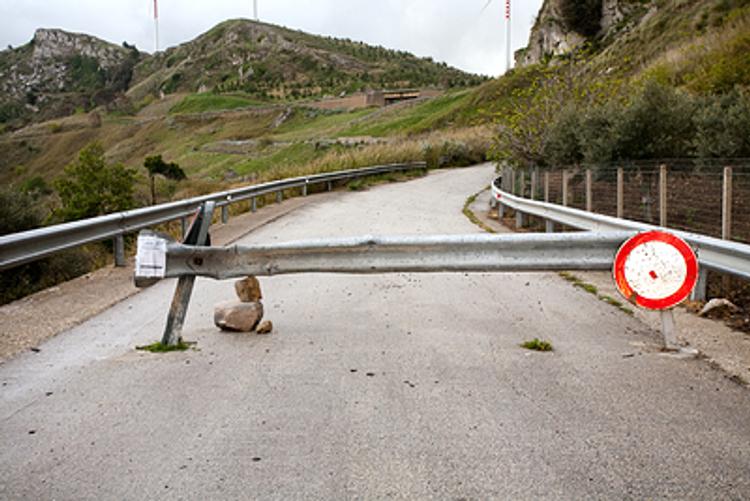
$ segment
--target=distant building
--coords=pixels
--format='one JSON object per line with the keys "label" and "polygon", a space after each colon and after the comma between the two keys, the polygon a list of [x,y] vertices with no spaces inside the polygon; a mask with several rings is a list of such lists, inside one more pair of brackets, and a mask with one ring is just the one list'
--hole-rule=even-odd
{"label": "distant building", "polygon": [[418,99],[421,95],[420,89],[397,89],[393,90],[370,90],[366,92],[366,106],[386,106],[397,102],[415,99]]}

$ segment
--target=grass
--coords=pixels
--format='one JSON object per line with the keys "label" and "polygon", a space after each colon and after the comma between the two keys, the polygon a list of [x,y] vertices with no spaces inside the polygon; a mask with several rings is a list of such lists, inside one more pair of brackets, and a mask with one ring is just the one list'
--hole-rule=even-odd
{"label": "grass", "polygon": [[564,279],[569,282],[575,287],[577,287],[595,296],[606,303],[617,308],[623,312],[631,316],[634,315],[634,311],[616,299],[608,295],[599,293],[598,289],[595,285],[585,282],[576,276],[568,272],[560,272],[559,275]]}
{"label": "grass", "polygon": [[470,208],[480,194],[489,189],[489,186],[474,194],[468,197],[465,202],[462,212],[472,223],[479,227],[483,230],[489,233],[496,233],[496,231],[490,227],[478,218],[474,212]]}
{"label": "grass", "polygon": [[169,114],[180,114],[201,113],[215,111],[222,111],[261,105],[266,103],[258,100],[236,95],[222,95],[210,93],[201,93],[187,96],[169,110]]}
{"label": "grass", "polygon": [[137,346],[135,350],[143,351],[147,351],[151,353],[165,353],[179,351],[185,351],[189,349],[194,347],[196,343],[192,342],[187,342],[180,340],[178,344],[173,346],[165,345],[160,342],[156,342],[152,344],[148,345],[141,346]]}
{"label": "grass", "polygon": [[413,134],[437,129],[448,125],[449,119],[457,109],[464,107],[470,96],[469,92],[463,91],[435,98],[412,106],[405,106],[391,110],[385,109],[378,118],[371,122],[365,121],[350,128],[341,134],[348,136],[373,136],[380,137],[398,134]]}
{"label": "grass", "polygon": [[547,341],[541,340],[537,338],[532,339],[534,340],[527,341],[519,345],[523,348],[530,350],[544,352],[549,352],[553,351],[553,347],[551,343]]}

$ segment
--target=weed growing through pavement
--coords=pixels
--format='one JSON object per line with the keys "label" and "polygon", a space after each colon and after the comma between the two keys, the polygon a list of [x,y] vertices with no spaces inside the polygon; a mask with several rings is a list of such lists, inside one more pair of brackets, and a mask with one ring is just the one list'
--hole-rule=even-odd
{"label": "weed growing through pavement", "polygon": [[149,345],[139,346],[136,347],[136,350],[143,351],[147,351],[153,353],[165,353],[177,351],[185,351],[191,348],[195,349],[194,347],[196,343],[194,342],[186,342],[181,340],[178,344],[173,346],[165,345],[160,342],[157,342]]}
{"label": "weed growing through pavement", "polygon": [[534,340],[523,342],[520,347],[531,350],[545,352],[554,351],[551,343],[547,341],[541,340],[537,338],[532,339]]}
{"label": "weed growing through pavement", "polygon": [[569,272],[560,272],[559,275],[574,286],[580,288],[589,293],[594,295],[599,299],[629,315],[634,315],[634,311],[623,304],[623,303],[608,295],[600,294],[596,286],[585,282]]}

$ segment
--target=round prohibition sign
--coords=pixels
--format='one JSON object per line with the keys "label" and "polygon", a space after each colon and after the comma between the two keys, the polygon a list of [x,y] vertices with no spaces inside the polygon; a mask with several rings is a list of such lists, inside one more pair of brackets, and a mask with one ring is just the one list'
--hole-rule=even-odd
{"label": "round prohibition sign", "polygon": [[628,300],[639,306],[653,310],[663,310],[671,308],[688,298],[697,281],[698,275],[698,263],[694,252],[684,240],[672,234],[660,231],[649,231],[635,236],[626,241],[619,250],[616,256],[613,269],[614,280],[621,294]]}

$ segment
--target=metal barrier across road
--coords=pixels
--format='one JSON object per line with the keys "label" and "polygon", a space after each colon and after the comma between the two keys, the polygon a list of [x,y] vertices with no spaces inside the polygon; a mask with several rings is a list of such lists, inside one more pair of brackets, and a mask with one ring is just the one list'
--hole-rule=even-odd
{"label": "metal barrier across road", "polygon": [[[643,223],[613,217],[545,202],[527,199],[502,191],[497,179],[492,186],[493,203],[497,203],[501,217],[505,207],[515,210],[517,215],[516,224],[522,227],[525,223],[524,217],[528,215],[538,217],[546,221],[547,232],[554,232],[554,223],[578,229],[596,232],[630,231],[635,232],[651,231],[660,228]],[[701,267],[701,274],[696,291],[695,299],[705,299],[706,271],[712,270],[750,279],[750,245],[688,232],[669,229],[668,231],[687,241],[697,251]]]}
{"label": "metal barrier across road", "polygon": [[281,180],[211,194],[180,201],[132,210],[8,235],[0,236],[0,271],[54,254],[63,250],[115,238],[115,260],[118,265],[124,265],[124,253],[122,236],[163,223],[189,217],[204,203],[212,202],[222,210],[222,220],[226,222],[228,215],[227,209],[230,204],[264,195],[275,193],[280,201],[283,189],[301,188],[303,195],[307,195],[307,187],[314,184],[328,183],[329,190],[333,182],[375,175],[426,168],[425,162],[402,163],[347,170]]}

